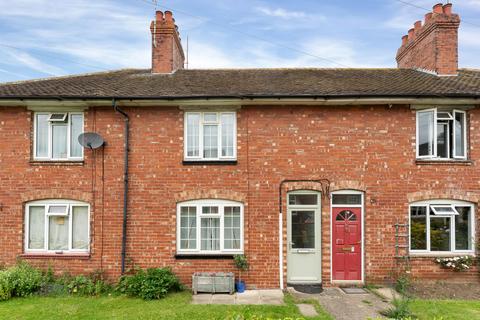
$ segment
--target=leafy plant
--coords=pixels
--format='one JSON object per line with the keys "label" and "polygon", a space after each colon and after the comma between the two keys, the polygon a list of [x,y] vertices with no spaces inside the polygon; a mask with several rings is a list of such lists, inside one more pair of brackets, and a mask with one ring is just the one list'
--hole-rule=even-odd
{"label": "leafy plant", "polygon": [[249,268],[249,264],[246,255],[235,255],[234,258],[234,263],[235,267],[239,270],[239,281],[241,281],[241,275],[242,271],[247,271]]}
{"label": "leafy plant", "polygon": [[151,268],[146,270],[138,269],[134,275],[126,275],[121,278],[117,286],[117,291],[130,296],[139,297],[145,300],[160,299],[166,296],[170,291],[177,291],[182,289],[180,282],[174,273],[168,268]]}
{"label": "leafy plant", "polygon": [[411,319],[414,317],[410,310],[410,299],[407,297],[403,296],[399,298],[394,298],[392,302],[392,307],[382,312],[381,313],[385,316],[391,319]]}
{"label": "leafy plant", "polygon": [[470,256],[457,256],[459,257],[442,258],[438,258],[434,260],[436,263],[440,264],[443,268],[447,268],[451,269],[455,271],[464,271],[470,269],[474,262],[474,259]]}
{"label": "leafy plant", "polygon": [[409,277],[406,275],[401,275],[396,279],[395,286],[395,290],[399,293],[404,296],[408,295],[408,292],[411,285],[410,277]]}
{"label": "leafy plant", "polygon": [[4,271],[0,271],[0,301],[6,300],[10,299],[12,291],[8,276],[8,273]]}
{"label": "leafy plant", "polygon": [[25,262],[20,262],[15,266],[6,270],[8,274],[8,280],[11,286],[12,292],[12,296],[23,297],[29,296],[39,290],[42,284],[43,280],[43,276],[41,271],[31,266]]}

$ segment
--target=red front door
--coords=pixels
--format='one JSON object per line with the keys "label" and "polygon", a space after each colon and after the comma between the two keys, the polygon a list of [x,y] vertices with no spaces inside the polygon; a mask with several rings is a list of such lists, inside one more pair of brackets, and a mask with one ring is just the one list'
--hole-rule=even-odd
{"label": "red front door", "polygon": [[361,264],[362,258],[362,247],[361,243],[362,235],[361,208],[334,207],[332,211],[333,236],[333,251],[332,255],[333,259],[332,264],[333,280],[362,280],[362,268]]}

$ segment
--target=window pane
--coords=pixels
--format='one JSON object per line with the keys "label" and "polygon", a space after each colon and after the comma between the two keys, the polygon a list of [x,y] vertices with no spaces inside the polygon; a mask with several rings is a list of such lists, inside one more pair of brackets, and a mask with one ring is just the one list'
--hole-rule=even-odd
{"label": "window pane", "polygon": [[201,250],[206,250],[210,251],[215,250],[220,250],[220,218],[201,218]]}
{"label": "window pane", "polygon": [[52,125],[52,154],[53,158],[58,159],[63,159],[67,158],[67,139],[68,127],[65,125]]}
{"label": "window pane", "polygon": [[72,249],[88,249],[89,244],[88,231],[88,207],[84,206],[73,206],[72,209]]}
{"label": "window pane", "polygon": [[199,157],[199,144],[200,114],[196,113],[187,113],[187,139],[186,143],[187,149],[187,157]]}
{"label": "window pane", "polygon": [[49,237],[48,250],[68,250],[68,238],[69,220],[69,216],[49,216]]}
{"label": "window pane", "polygon": [[81,157],[82,155],[82,150],[83,148],[78,141],[78,137],[83,131],[83,115],[78,114],[75,114],[71,115],[71,140],[70,144],[71,150],[71,156],[74,157]]}
{"label": "window pane", "polygon": [[292,205],[317,205],[318,203],[317,195],[315,194],[290,194],[289,197],[289,204]]}
{"label": "window pane", "polygon": [[204,125],[204,158],[218,158],[218,125]]}
{"label": "window pane", "polygon": [[217,122],[217,113],[205,113],[204,116],[204,122]]}
{"label": "window pane", "polygon": [[465,150],[464,146],[465,146],[464,135],[466,128],[465,123],[465,119],[464,114],[459,112],[455,112],[455,123],[454,127],[455,133],[455,156],[460,157],[464,157],[465,155]]}
{"label": "window pane", "polygon": [[448,125],[445,123],[438,123],[437,126],[437,153],[438,157],[444,158],[448,158],[449,156],[448,152],[449,146],[448,140],[449,138],[448,129]]}
{"label": "window pane", "polygon": [[315,248],[315,222],[314,211],[292,211],[291,225],[292,231],[292,248],[297,249],[311,248],[311,249]]}
{"label": "window pane", "polygon": [[45,231],[45,206],[30,206],[29,209],[29,228],[28,249],[44,249]]}
{"label": "window pane", "polygon": [[471,234],[470,215],[470,207],[456,207],[456,209],[459,213],[459,215],[455,216],[455,242],[456,250],[471,250],[472,248]]}
{"label": "window pane", "polygon": [[427,235],[427,219],[426,215],[427,211],[426,207],[410,207],[411,229],[411,250],[427,250],[427,239],[426,241]]}
{"label": "window pane", "polygon": [[49,214],[64,214],[64,215],[68,214],[68,206],[64,205],[50,205],[48,211]]}
{"label": "window pane", "polygon": [[434,111],[430,111],[426,112],[417,112],[418,122],[418,139],[417,143],[418,143],[419,156],[433,155],[433,142],[434,124],[433,126],[434,120]]}
{"label": "window pane", "polygon": [[359,194],[336,194],[332,195],[332,204],[336,204],[355,205],[361,205],[361,195]]}
{"label": "window pane", "polygon": [[219,212],[219,208],[216,206],[203,206],[202,209],[202,214],[218,214]]}
{"label": "window pane", "polygon": [[48,131],[49,123],[48,121],[49,115],[41,114],[37,114],[36,117],[36,157],[48,157]]}
{"label": "window pane", "polygon": [[180,218],[181,216],[180,227],[180,249],[197,249],[196,239],[197,235],[196,230],[197,232],[196,217],[196,207],[181,207]]}
{"label": "window pane", "polygon": [[450,237],[451,233],[450,226],[450,217],[440,217],[430,216],[430,239],[431,251],[451,251],[450,242]]}
{"label": "window pane", "polygon": [[234,114],[221,114],[222,136],[222,156],[229,157],[233,157],[234,153],[234,133],[235,135],[234,128]]}
{"label": "window pane", "polygon": [[241,226],[240,211],[240,207],[224,207],[224,248],[228,250],[229,249],[241,249],[241,244],[240,242],[241,238]]}

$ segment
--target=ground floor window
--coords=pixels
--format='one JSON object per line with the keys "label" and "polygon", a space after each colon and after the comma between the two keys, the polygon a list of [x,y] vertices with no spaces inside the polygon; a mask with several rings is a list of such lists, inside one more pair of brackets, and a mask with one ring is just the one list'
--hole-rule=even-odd
{"label": "ground floor window", "polygon": [[179,253],[207,254],[212,253],[239,253],[243,252],[243,204],[238,202],[223,200],[197,200],[179,203],[177,207],[177,249]]}
{"label": "ground floor window", "polygon": [[25,212],[25,247],[27,252],[39,252],[43,251],[48,252],[68,251],[77,252],[88,252],[89,248],[89,205],[78,201],[58,200],[47,200],[43,201],[34,201],[27,204]]}
{"label": "ground floor window", "polygon": [[459,201],[439,200],[434,200],[430,201],[417,202],[410,205],[410,250],[413,252],[468,252],[473,253],[474,249],[474,216],[473,218],[474,207],[471,203]]}

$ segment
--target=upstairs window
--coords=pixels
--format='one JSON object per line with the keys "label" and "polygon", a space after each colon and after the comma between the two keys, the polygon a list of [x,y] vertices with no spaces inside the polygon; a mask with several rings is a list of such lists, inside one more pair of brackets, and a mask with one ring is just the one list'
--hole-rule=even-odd
{"label": "upstairs window", "polygon": [[424,159],[467,159],[467,141],[466,118],[466,112],[460,110],[436,109],[438,108],[417,111],[417,158]]}
{"label": "upstairs window", "polygon": [[474,253],[474,207],[471,203],[459,201],[447,200],[434,200],[430,201],[417,202],[410,205],[410,249],[413,253],[417,252],[422,253],[428,252],[431,253],[443,252],[452,253],[458,252],[469,253]]}
{"label": "upstairs window", "polygon": [[31,202],[26,205],[25,220],[25,244],[26,252],[52,252],[56,253],[65,252],[88,252],[89,248],[89,205],[81,202],[64,200],[47,200],[45,201],[37,201]]}
{"label": "upstairs window", "polygon": [[83,149],[78,140],[78,136],[83,133],[84,123],[84,118],[83,113],[73,112],[57,112],[51,113],[37,112],[34,118],[34,160],[83,160]]}
{"label": "upstairs window", "polygon": [[236,112],[185,112],[185,145],[184,156],[185,160],[236,160]]}
{"label": "upstairs window", "polygon": [[243,205],[237,202],[224,200],[199,200],[195,201],[189,201],[178,204],[177,211],[177,249],[180,254],[220,254],[239,253],[243,252]]}

